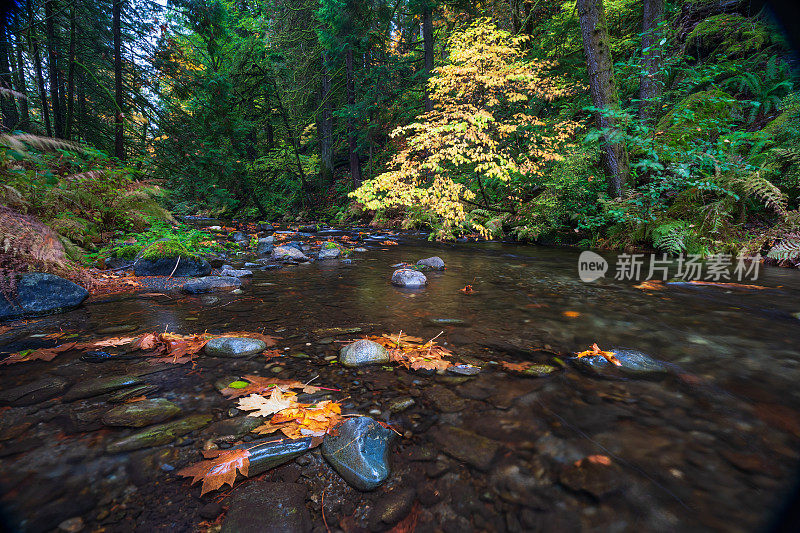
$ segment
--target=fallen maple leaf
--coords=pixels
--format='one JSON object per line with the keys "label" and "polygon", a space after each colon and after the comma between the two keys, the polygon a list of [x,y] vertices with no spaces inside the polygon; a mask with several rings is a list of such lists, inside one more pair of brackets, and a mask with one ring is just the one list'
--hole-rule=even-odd
{"label": "fallen maple leaf", "polygon": [[252,394],[244,398],[240,398],[238,402],[238,408],[245,411],[250,411],[247,416],[257,417],[261,416],[266,417],[298,405],[293,394],[284,395],[280,389],[276,387],[272,392],[269,398],[256,394]]}
{"label": "fallen maple leaf", "polygon": [[247,386],[241,388],[235,387],[226,387],[220,391],[223,395],[229,398],[237,398],[247,396],[251,394],[259,394],[277,388],[284,392],[288,392],[292,389],[299,389],[305,393],[312,394],[318,392],[320,388],[300,382],[296,380],[286,380],[275,378],[269,378],[253,375],[246,375],[242,378],[248,382]]}
{"label": "fallen maple leaf", "polygon": [[115,338],[111,338],[100,341],[95,342],[94,345],[96,347],[114,347],[129,344],[137,339],[133,337],[117,337]]}
{"label": "fallen maple leaf", "polygon": [[604,357],[608,361],[617,366],[621,366],[620,362],[615,356],[616,352],[604,351],[600,349],[597,343],[593,343],[591,349],[582,352],[576,353],[576,358],[599,355]]}
{"label": "fallen maple leaf", "polygon": [[434,343],[433,339],[424,343],[422,338],[406,336],[401,333],[397,335],[385,335],[368,337],[369,339],[382,345],[387,349],[390,361],[395,362],[413,370],[425,369],[430,370],[443,370],[449,368],[453,364],[443,358],[452,355],[450,351]]}
{"label": "fallen maple leaf", "polygon": [[238,472],[247,478],[250,460],[250,452],[246,449],[234,449],[230,450],[210,450],[202,452],[207,460],[195,464],[178,471],[178,475],[186,477],[193,476],[191,485],[202,479],[201,496],[206,493],[220,488],[226,484],[233,486]]}
{"label": "fallen maple leaf", "polygon": [[254,429],[253,432],[260,434],[269,434],[279,430],[287,437],[293,439],[308,437],[321,437],[329,432],[342,421],[340,404],[326,400],[314,405],[308,405],[298,404],[291,408],[283,410],[275,414],[270,421]]}
{"label": "fallen maple leaf", "polygon": [[58,355],[72,349],[76,348],[79,344],[76,342],[71,342],[51,348],[41,348],[34,350],[26,350],[13,354],[1,362],[0,364],[10,364],[38,360],[47,361],[51,361]]}

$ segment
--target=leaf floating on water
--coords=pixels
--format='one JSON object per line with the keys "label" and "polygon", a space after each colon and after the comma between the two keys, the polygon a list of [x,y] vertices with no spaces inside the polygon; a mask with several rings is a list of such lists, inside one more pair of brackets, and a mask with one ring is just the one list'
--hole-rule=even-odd
{"label": "leaf floating on water", "polygon": [[233,486],[238,472],[247,478],[250,460],[250,452],[245,449],[236,449],[232,450],[209,450],[202,452],[207,460],[195,464],[178,471],[178,475],[186,477],[192,476],[192,484],[202,480],[201,496],[208,492],[219,489],[226,484]]}
{"label": "leaf floating on water", "polygon": [[576,358],[591,356],[595,356],[599,355],[603,357],[608,361],[613,364],[617,366],[621,366],[620,362],[615,356],[615,352],[605,351],[601,350],[597,343],[593,343],[591,349],[581,352],[576,353]]}
{"label": "leaf floating on water", "polygon": [[566,317],[569,318],[575,318],[579,317],[582,313],[575,311],[565,311],[561,314]]}

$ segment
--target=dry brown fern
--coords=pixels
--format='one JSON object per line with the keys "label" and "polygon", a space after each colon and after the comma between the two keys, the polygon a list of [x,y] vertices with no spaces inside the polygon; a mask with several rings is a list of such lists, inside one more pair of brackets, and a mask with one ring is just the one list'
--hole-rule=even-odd
{"label": "dry brown fern", "polygon": [[64,246],[58,234],[50,228],[32,216],[21,214],[5,206],[0,206],[0,290],[7,298],[15,292],[17,276],[28,271],[48,272],[72,279],[85,285],[91,283],[91,279],[79,266],[68,259]]}

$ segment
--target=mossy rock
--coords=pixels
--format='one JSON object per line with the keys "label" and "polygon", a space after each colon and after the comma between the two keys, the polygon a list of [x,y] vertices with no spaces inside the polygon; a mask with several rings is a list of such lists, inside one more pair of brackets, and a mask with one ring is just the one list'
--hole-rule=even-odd
{"label": "mossy rock", "polygon": [[134,260],[142,250],[142,245],[124,245],[114,249],[111,255],[115,258],[127,260]]}
{"label": "mossy rock", "polygon": [[774,119],[767,124],[759,133],[764,138],[772,140],[777,143],[783,143],[798,136],[800,129],[800,103],[796,98],[781,106],[783,111]]}
{"label": "mossy rock", "polygon": [[683,151],[691,148],[699,141],[710,141],[718,137],[720,133],[730,125],[735,110],[736,100],[729,94],[723,91],[712,89],[691,94],[677,103],[670,112],[659,121],[656,127],[658,144],[662,147],[661,157],[666,160],[670,159],[667,147]]}
{"label": "mossy rock", "polygon": [[178,241],[167,239],[157,241],[146,248],[142,254],[141,259],[152,261],[160,259],[181,257],[196,258],[196,254],[191,253],[183,244]]}
{"label": "mossy rock", "polygon": [[698,59],[702,59],[717,54],[721,54],[729,58],[738,58],[747,57],[760,51],[772,44],[772,33],[763,23],[745,17],[739,14],[727,13],[713,16],[706,19],[697,24],[687,37],[687,52]]}

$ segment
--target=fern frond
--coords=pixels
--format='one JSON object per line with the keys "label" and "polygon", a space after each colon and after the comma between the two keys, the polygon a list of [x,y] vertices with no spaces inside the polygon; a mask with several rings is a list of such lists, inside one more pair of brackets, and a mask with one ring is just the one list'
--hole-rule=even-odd
{"label": "fern frond", "polygon": [[783,239],[777,244],[771,248],[767,255],[767,257],[778,260],[792,260],[800,258],[800,233],[791,233],[783,236]]}
{"label": "fern frond", "polygon": [[0,137],[0,143],[18,151],[24,152],[26,149],[26,145],[41,150],[54,150],[59,148],[85,152],[86,148],[77,143],[49,137],[30,134],[2,134]]}
{"label": "fern frond", "polygon": [[766,205],[774,210],[784,218],[787,214],[788,198],[779,188],[770,181],[762,176],[760,170],[746,175],[740,179],[745,190],[749,193],[760,198]]}
{"label": "fern frond", "polygon": [[22,100],[28,100],[26,95],[8,88],[0,86],[0,97],[11,97],[16,98]]}

